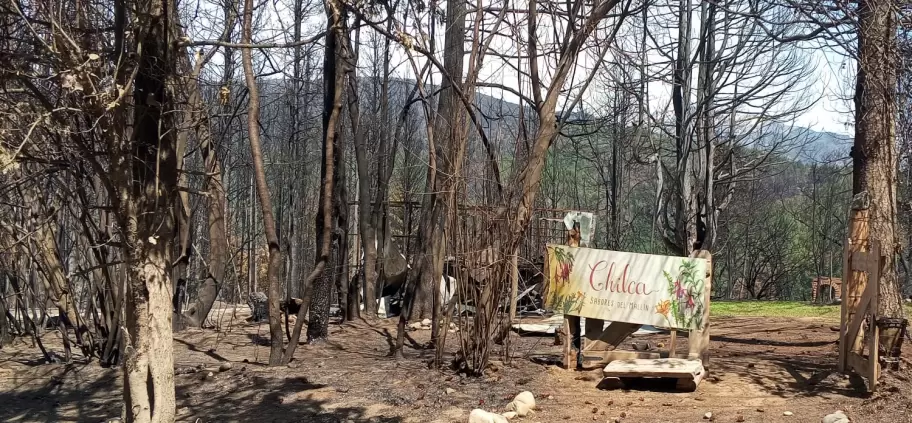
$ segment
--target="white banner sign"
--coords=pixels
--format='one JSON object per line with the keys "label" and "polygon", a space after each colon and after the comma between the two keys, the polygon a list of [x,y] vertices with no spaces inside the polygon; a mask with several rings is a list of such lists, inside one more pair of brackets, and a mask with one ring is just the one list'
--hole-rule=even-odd
{"label": "white banner sign", "polygon": [[709,288],[707,276],[708,263],[705,259],[641,254],[554,245],[549,245],[547,249],[546,274],[548,286],[546,304],[549,308],[565,314],[605,320],[690,330],[703,329],[705,312],[709,304],[706,292]]}

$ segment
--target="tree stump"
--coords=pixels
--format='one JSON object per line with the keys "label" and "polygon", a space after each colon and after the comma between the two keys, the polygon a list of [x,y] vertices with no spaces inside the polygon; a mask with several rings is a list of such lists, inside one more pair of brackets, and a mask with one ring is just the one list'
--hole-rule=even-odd
{"label": "tree stump", "polygon": [[263,322],[268,321],[268,310],[267,303],[268,299],[266,294],[262,292],[253,292],[248,297],[247,303],[251,311],[251,316],[247,321],[256,322]]}

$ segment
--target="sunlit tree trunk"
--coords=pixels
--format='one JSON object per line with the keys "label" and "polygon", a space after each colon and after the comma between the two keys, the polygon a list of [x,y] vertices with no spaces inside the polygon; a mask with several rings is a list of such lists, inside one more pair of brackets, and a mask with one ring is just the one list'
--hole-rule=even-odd
{"label": "sunlit tree trunk", "polygon": [[[252,49],[245,47],[242,51],[242,60],[249,97],[247,125],[257,193],[260,205],[268,249],[267,285],[268,289],[268,309],[271,344],[269,362],[270,366],[281,364],[283,352],[283,338],[279,306],[282,294],[280,287],[279,275],[282,269],[282,253],[278,237],[269,188],[267,183],[259,131],[259,124],[260,100],[252,60]],[[244,43],[250,43],[252,38],[253,12],[253,0],[245,0],[242,39]]]}
{"label": "sunlit tree trunk", "polygon": [[175,399],[173,374],[171,280],[170,276],[173,242],[176,226],[173,206],[176,202],[178,181],[177,143],[165,105],[169,103],[164,85],[174,71],[174,52],[167,27],[167,17],[173,17],[173,9],[160,0],[147,0],[136,5],[138,27],[134,31],[137,44],[142,46],[137,59],[133,96],[134,107],[133,130],[127,134],[126,163],[114,167],[114,179],[119,186],[119,197],[114,200],[124,241],[128,275],[125,308],[126,321],[124,373],[125,377],[124,402],[126,421],[131,422],[173,422],[175,417]]}
{"label": "sunlit tree trunk", "polygon": [[870,200],[870,220],[869,239],[860,239],[863,249],[869,240],[879,240],[884,258],[879,288],[878,317],[901,318],[904,314],[896,265],[898,239],[896,230],[897,212],[896,194],[897,172],[896,149],[895,143],[897,70],[896,41],[897,19],[893,0],[863,0],[858,3],[858,64],[855,99],[855,138],[852,150],[853,164],[853,194],[867,193]]}

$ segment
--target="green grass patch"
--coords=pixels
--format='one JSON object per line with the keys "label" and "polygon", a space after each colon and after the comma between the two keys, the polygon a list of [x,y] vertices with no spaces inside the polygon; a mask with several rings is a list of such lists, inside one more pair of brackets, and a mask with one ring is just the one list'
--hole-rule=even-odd
{"label": "green grass patch", "polygon": [[[839,320],[840,316],[840,305],[817,305],[805,302],[789,301],[718,301],[711,303],[711,316],[724,317],[815,317]],[[912,306],[906,304],[906,316],[912,316]]]}

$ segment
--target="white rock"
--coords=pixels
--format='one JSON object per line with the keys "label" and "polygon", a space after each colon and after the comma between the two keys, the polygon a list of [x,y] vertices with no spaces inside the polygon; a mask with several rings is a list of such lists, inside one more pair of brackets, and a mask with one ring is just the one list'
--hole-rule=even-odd
{"label": "white rock", "polygon": [[532,407],[525,403],[521,401],[514,401],[508,404],[508,409],[516,413],[519,417],[524,417],[532,413]]}
{"label": "white rock", "polygon": [[783,414],[783,416],[793,416],[794,414],[793,412],[789,411],[785,411]]}
{"label": "white rock", "polygon": [[429,319],[424,319],[423,321],[422,319],[421,325],[426,326],[430,326],[432,323],[433,322]]}
{"label": "white rock", "polygon": [[414,322],[416,323],[412,323],[407,326],[411,329],[417,330],[422,328],[422,326],[421,322]]}
{"label": "white rock", "polygon": [[531,408],[535,408],[536,404],[535,399],[532,393],[528,391],[524,391],[517,394],[514,398],[514,402],[519,401],[517,402],[522,402],[526,404]]}
{"label": "white rock", "polygon": [[484,410],[478,409],[473,409],[469,416],[468,423],[507,423],[508,421],[504,416],[497,414],[488,412]]}
{"label": "white rock", "polygon": [[506,412],[501,414],[503,417],[509,420],[511,420],[517,417],[518,416],[516,412],[511,412]]}
{"label": "white rock", "polygon": [[451,395],[457,392],[456,391],[456,390],[452,388],[446,388],[445,391],[447,395]]}
{"label": "white rock", "polygon": [[712,420],[713,414],[712,412],[708,412],[704,414],[703,419],[708,420]]}
{"label": "white rock", "polygon": [[845,415],[843,411],[837,411],[833,413],[826,416],[822,419],[822,423],[848,423],[850,422],[849,418]]}

